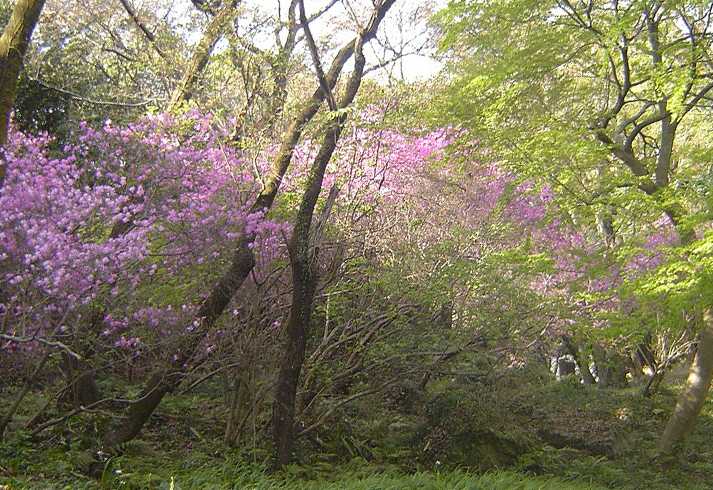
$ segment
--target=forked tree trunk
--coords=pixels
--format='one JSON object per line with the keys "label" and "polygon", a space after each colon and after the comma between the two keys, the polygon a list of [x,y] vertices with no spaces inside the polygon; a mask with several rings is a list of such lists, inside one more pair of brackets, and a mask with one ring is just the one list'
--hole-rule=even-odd
{"label": "forked tree trunk", "polygon": [[[0,38],[0,148],[6,144],[8,135],[10,117],[15,102],[18,77],[22,68],[24,58],[34,29],[36,25],[45,2],[45,0],[17,0],[9,21]],[[0,151],[0,189],[3,184],[6,171],[5,164]]]}
{"label": "forked tree trunk", "polygon": [[[363,45],[368,40],[366,32],[375,33],[381,21],[396,0],[382,0],[376,3],[367,29],[357,38],[354,51],[354,69],[347,82],[344,94],[334,108],[342,113],[328,123],[320,148],[311,167],[305,191],[302,198],[290,244],[290,257],[292,268],[293,287],[292,302],[287,327],[287,338],[278,378],[273,413],[273,435],[276,455],[275,466],[278,468],[290,462],[294,445],[296,396],[308,338],[315,292],[318,280],[316,268],[317,251],[311,239],[312,220],[321,189],[326,168],[333,154],[346,122],[346,114],[342,111],[351,105],[361,85],[365,64]],[[323,77],[309,30],[305,28],[305,34],[311,48],[320,82],[330,100],[330,107],[335,104]],[[306,18],[302,0],[300,3],[302,18]]]}
{"label": "forked tree trunk", "polygon": [[663,434],[658,446],[658,454],[670,454],[676,443],[680,442],[693,428],[696,420],[702,409],[709,391],[713,374],[713,311],[709,308],[704,311],[704,327],[699,337],[698,348],[690,368],[686,384]]}
{"label": "forked tree trunk", "polygon": [[[298,213],[290,246],[290,258],[292,269],[293,290],[291,307],[287,325],[287,337],[278,378],[273,413],[273,433],[276,455],[276,466],[281,467],[289,462],[294,441],[294,427],[297,387],[305,356],[305,351],[313,308],[313,302],[318,280],[316,267],[317,253],[313,247],[310,230],[315,207],[320,193],[325,172],[343,128],[346,118],[339,115],[330,125],[324,136],[320,149],[311,168],[306,189]],[[358,51],[355,56],[355,64],[360,68],[357,82],[350,97],[346,95],[340,103],[339,110],[348,107],[357,92],[363,69],[362,54]],[[352,74],[350,85],[354,84],[353,79],[356,75]]]}

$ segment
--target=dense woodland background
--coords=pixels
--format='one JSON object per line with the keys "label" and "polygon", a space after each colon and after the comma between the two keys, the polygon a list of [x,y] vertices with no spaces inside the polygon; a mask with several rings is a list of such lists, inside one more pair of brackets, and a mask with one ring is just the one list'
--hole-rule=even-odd
{"label": "dense woodland background", "polygon": [[713,2],[701,0],[154,0],[0,0],[0,398],[0,488],[504,488],[713,488],[713,405],[708,401],[713,365]]}

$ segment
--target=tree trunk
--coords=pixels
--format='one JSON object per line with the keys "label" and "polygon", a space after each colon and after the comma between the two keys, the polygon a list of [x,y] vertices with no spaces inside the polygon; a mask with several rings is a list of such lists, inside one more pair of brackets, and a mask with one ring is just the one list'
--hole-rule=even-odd
{"label": "tree trunk", "polygon": [[130,440],[137,436],[145,423],[166,394],[175,390],[187,373],[193,356],[201,341],[220,316],[255,264],[255,258],[249,246],[254,237],[246,236],[239,241],[231,266],[214,287],[207,299],[203,302],[196,316],[198,323],[191,332],[181,339],[168,365],[154,373],[145,386],[139,398],[129,405],[126,416],[119,425],[105,434],[103,443],[109,448]]}
{"label": "tree trunk", "polygon": [[[713,375],[713,312],[710,307],[706,307],[703,313],[703,329],[700,334],[697,348],[690,366],[686,384],[683,391],[679,396],[674,412],[668,422],[657,448],[658,454],[666,454],[672,451],[674,445],[682,440],[692,429],[707,397]],[[682,223],[681,216],[685,216],[684,211],[680,205],[675,205],[666,212],[676,228],[680,238],[681,246],[690,245],[696,238],[694,228],[687,224]]]}
{"label": "tree trunk", "polygon": [[169,105],[169,109],[174,109],[180,105],[183,101],[188,101],[192,98],[195,85],[200,75],[207,65],[213,50],[217,43],[223,35],[228,25],[236,13],[241,0],[230,0],[217,12],[206,28],[192,55],[188,65],[178,85],[172,93]]}
{"label": "tree trunk", "polygon": [[643,363],[639,357],[636,352],[631,352],[629,356],[630,371],[632,378],[632,383],[640,383],[644,378],[644,369],[648,367]]}
{"label": "tree trunk", "polygon": [[[34,29],[36,25],[45,2],[45,0],[17,0],[9,21],[0,38],[0,148],[6,144],[8,135],[10,117],[15,102],[18,77],[22,68],[24,58]],[[3,184],[6,172],[5,163],[0,155],[0,189]]]}
{"label": "tree trunk", "polygon": [[567,352],[573,357],[575,362],[579,368],[583,384],[588,385],[593,385],[597,383],[589,368],[589,363],[586,356],[581,353],[578,347],[574,342],[571,337],[567,335],[563,335],[562,338],[563,346]]}
{"label": "tree trunk", "polygon": [[697,351],[690,368],[686,384],[663,434],[658,446],[658,453],[663,454],[671,453],[675,444],[679,442],[693,429],[696,420],[705,402],[713,376],[713,312],[709,307],[704,313],[704,328],[700,335]]}
{"label": "tree trunk", "polygon": [[596,366],[598,378],[598,386],[601,388],[622,388],[627,386],[626,371],[626,364],[624,356],[613,350],[606,350],[601,346],[595,344],[593,350]]}
{"label": "tree trunk", "polygon": [[649,376],[644,386],[641,391],[642,396],[647,398],[656,392],[664,377],[665,371],[663,367],[661,369],[654,372]]}
{"label": "tree trunk", "polygon": [[[273,411],[273,436],[276,454],[275,465],[278,468],[290,462],[294,442],[296,397],[300,374],[305,356],[305,349],[308,338],[314,298],[318,278],[316,268],[317,250],[312,243],[310,230],[315,207],[321,191],[324,175],[346,122],[346,114],[342,111],[351,105],[361,85],[365,64],[363,45],[368,39],[368,33],[375,34],[381,21],[396,0],[383,0],[376,3],[368,27],[354,42],[354,69],[347,82],[344,94],[334,108],[342,113],[329,122],[319,150],[311,167],[305,190],[295,222],[294,232],[290,244],[290,258],[292,266],[293,288],[292,302],[287,327],[287,339],[277,383],[276,395]],[[330,101],[330,106],[334,105],[333,97],[321,69],[309,30],[305,27],[305,35],[310,45],[321,87]],[[300,1],[301,15],[305,20],[304,3]]]}
{"label": "tree trunk", "polygon": [[[278,380],[273,411],[273,433],[276,455],[276,466],[281,467],[289,462],[294,440],[294,424],[297,389],[301,370],[304,362],[306,342],[308,338],[315,292],[318,280],[316,268],[317,252],[312,246],[311,233],[311,225],[315,207],[320,193],[325,172],[343,128],[346,117],[340,116],[333,121],[325,134],[319,151],[310,171],[308,182],[297,217],[290,245],[290,257],[292,269],[293,288],[292,301],[287,327],[287,337]],[[339,107],[346,109],[353,99],[356,92],[350,97],[345,96]],[[356,53],[357,65],[360,54]]]}
{"label": "tree trunk", "polygon": [[657,371],[657,363],[655,357],[656,357],[651,349],[652,336],[650,332],[648,332],[641,343],[638,344],[636,350],[636,357],[643,373],[643,368],[647,368],[650,372],[649,374],[652,374]]}
{"label": "tree trunk", "polygon": [[308,261],[298,260],[293,260],[293,305],[291,309],[287,327],[287,337],[284,355],[281,364],[273,411],[273,435],[278,467],[288,463],[291,458],[291,454],[294,438],[294,427],[296,392],[305,355],[305,350],[313,303],[316,277]]}
{"label": "tree trunk", "polygon": [[68,386],[66,393],[62,396],[60,401],[65,402],[69,401],[74,408],[78,408],[82,406],[88,406],[96,402],[100,399],[99,394],[99,390],[96,383],[94,369],[85,362],[79,360],[74,357],[64,353],[62,357],[61,367],[67,376]]}
{"label": "tree trunk", "polygon": [[[145,423],[166,394],[171,393],[184,377],[189,368],[188,364],[197,346],[210,329],[244,281],[254,266],[255,258],[250,245],[255,237],[245,236],[238,242],[230,268],[216,285],[198,314],[199,326],[176,349],[176,354],[167,366],[156,371],[146,384],[139,399],[130,405],[125,418],[115,427],[105,434],[104,443],[106,447],[111,447],[128,441],[136,437]],[[283,137],[280,148],[265,182],[264,188],[258,196],[251,209],[253,213],[266,212],[271,208],[290,163],[295,148],[307,123],[315,116],[326,96],[320,86],[315,91],[308,102],[292,121]],[[344,66],[353,53],[355,41],[351,41],[341,48],[334,60],[327,75],[327,82],[334,87]],[[212,310],[211,315],[201,316],[203,310]]]}

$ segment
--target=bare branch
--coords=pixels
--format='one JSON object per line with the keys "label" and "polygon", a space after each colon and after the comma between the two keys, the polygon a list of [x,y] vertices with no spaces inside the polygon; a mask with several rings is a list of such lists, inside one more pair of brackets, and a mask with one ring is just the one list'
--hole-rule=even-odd
{"label": "bare branch", "polygon": [[651,125],[661,121],[671,115],[667,112],[662,113],[658,113],[654,114],[640,123],[635,125],[632,131],[628,136],[624,145],[624,150],[631,151],[632,146],[635,139],[639,134],[642,130]]}
{"label": "bare branch", "polygon": [[404,374],[400,372],[400,374],[392,378],[378,386],[377,387],[356,393],[342,400],[334,405],[319,417],[316,422],[298,432],[297,436],[300,437],[305,435],[313,431],[321,426],[327,418],[339,408],[360,398],[381,392],[386,388],[403,378]]}
{"label": "bare branch", "polygon": [[133,21],[134,23],[150,42],[158,54],[163,58],[165,58],[165,54],[158,46],[156,42],[156,37],[146,26],[140,19],[136,11],[131,5],[128,0],[119,0],[126,11]]}
{"label": "bare branch", "polygon": [[699,102],[713,89],[713,82],[706,85],[689,101],[681,112],[676,119],[676,123],[680,122],[686,114],[688,114],[692,109],[696,107]]}
{"label": "bare branch", "polygon": [[159,99],[150,99],[138,102],[118,102],[92,99],[85,97],[78,93],[51,85],[38,78],[27,77],[32,81],[46,88],[68,96],[73,99],[82,102],[94,105],[98,105],[122,107],[142,107],[159,101]]}
{"label": "bare branch", "polygon": [[59,341],[52,341],[38,336],[26,337],[21,337],[5,334],[0,334],[0,338],[15,343],[26,343],[37,342],[41,344],[63,350],[71,356],[78,360],[82,360],[82,356],[73,351],[69,346]]}
{"label": "bare branch", "polygon": [[319,56],[317,47],[309,27],[309,21],[305,13],[304,0],[299,0],[300,16],[300,20],[310,52],[320,85],[325,94],[325,96],[331,111],[336,111],[337,108],[333,93],[326,80]]}
{"label": "bare branch", "polygon": [[313,14],[308,18],[308,22],[310,22],[310,23],[319,18],[331,9],[339,0],[330,0],[330,2],[317,12]]}

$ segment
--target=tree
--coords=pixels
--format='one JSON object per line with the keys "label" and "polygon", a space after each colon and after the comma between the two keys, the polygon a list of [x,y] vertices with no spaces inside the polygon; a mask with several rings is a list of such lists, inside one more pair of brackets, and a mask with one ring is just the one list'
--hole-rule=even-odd
{"label": "tree", "polygon": [[[165,395],[173,391],[187,374],[192,359],[200,342],[208,333],[255,266],[255,257],[251,247],[256,235],[246,234],[235,245],[233,259],[225,272],[197,308],[195,317],[191,322],[192,326],[176,347],[165,367],[156,371],[147,382],[139,398],[130,405],[125,418],[105,435],[105,444],[110,447],[131,440],[136,436]],[[312,95],[292,118],[282,137],[281,143],[268,173],[264,178],[263,187],[252,204],[250,214],[264,216],[273,205],[284,177],[290,165],[295,149],[307,124],[314,118],[323,102],[336,85],[342,69],[354,53],[360,39],[365,43],[375,36],[381,17],[376,17],[378,21],[369,23],[364,31],[357,38],[346,43],[337,52],[323,79]],[[380,11],[392,2],[387,2],[375,11]]]}
{"label": "tree", "polygon": [[[284,358],[281,363],[273,415],[273,435],[275,442],[277,467],[287,464],[290,460],[294,437],[294,416],[296,395],[299,377],[304,361],[306,343],[308,339],[315,292],[318,280],[315,267],[318,252],[314,245],[313,216],[321,190],[327,166],[331,159],[347,120],[346,111],[355,99],[362,81],[366,62],[363,50],[365,44],[375,35],[382,20],[396,0],[382,0],[376,3],[368,23],[362,28],[354,43],[354,68],[346,83],[343,95],[336,101],[323,72],[307,21],[303,0],[300,0],[301,21],[312,54],[320,85],[328,100],[331,116],[323,133],[322,142],[309,171],[305,189],[295,220],[295,224],[289,248],[293,282],[292,304],[287,325],[287,339]],[[339,188],[333,187],[325,207],[325,221]]]}
{"label": "tree", "polygon": [[215,14],[206,28],[191,57],[190,61],[183,74],[180,81],[173,91],[169,103],[169,108],[175,108],[181,103],[188,100],[192,97],[195,85],[199,76],[206,66],[209,60],[215,46],[222,36],[236,14],[242,0],[231,0],[226,2]]}
{"label": "tree", "polygon": [[[713,49],[710,32],[712,14],[710,2],[691,1],[667,2],[655,1],[567,1],[533,2],[522,0],[479,2],[453,1],[439,18],[444,30],[444,45],[459,63],[453,67],[458,77],[447,103],[450,113],[465,123],[520,174],[550,183],[564,199],[566,210],[582,225],[606,209],[615,209],[620,240],[631,240],[636,223],[650,226],[664,214],[676,228],[682,245],[693,243],[697,224],[711,220],[704,210],[705,195],[700,184],[711,163],[698,150],[707,145],[695,134],[709,116],[708,100],[713,89],[710,71]],[[704,322],[696,361],[691,368],[691,375],[662,441],[661,450],[668,452],[697,416],[710,383],[711,372],[708,368],[710,323]]]}
{"label": "tree", "polygon": [[[175,317],[170,299],[155,297],[150,282],[165,274],[185,281],[184,302],[203,294],[201,285],[217,277],[198,264],[230,259],[219,250],[227,251],[229,243],[249,232],[258,249],[251,252],[268,261],[261,243],[281,226],[251,212],[248,203],[258,192],[257,183],[240,155],[233,149],[217,150],[218,139],[227,137],[212,126],[212,119],[194,115],[177,121],[167,117],[149,117],[126,128],[107,125],[97,131],[86,125],[73,144],[64,145],[62,158],[51,158],[48,138],[12,134],[8,146],[9,173],[0,201],[5,211],[0,219],[2,294],[2,339],[21,345],[40,344],[67,356],[70,394],[85,387],[81,380],[92,375],[115,349],[132,351],[150,342],[139,326],[154,328],[161,324],[166,336],[177,321],[185,321],[185,313]],[[203,129],[199,134],[181,138],[179,122]],[[79,394],[75,409],[98,402],[97,396],[85,397]],[[190,286],[186,274],[204,279]]]}

